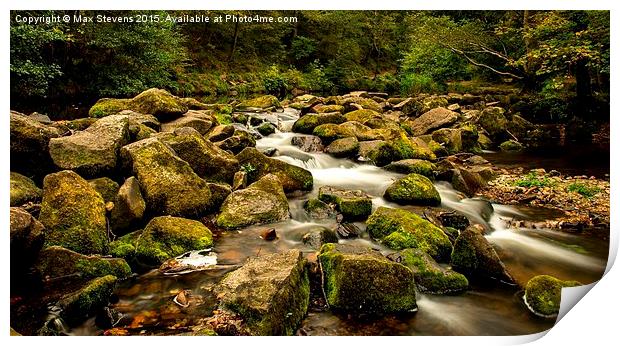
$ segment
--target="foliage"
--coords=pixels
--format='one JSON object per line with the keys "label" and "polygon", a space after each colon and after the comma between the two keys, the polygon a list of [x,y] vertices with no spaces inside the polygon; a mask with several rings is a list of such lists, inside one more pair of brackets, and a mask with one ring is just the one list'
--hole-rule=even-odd
{"label": "foliage", "polygon": [[586,184],[580,183],[572,183],[568,185],[567,190],[570,192],[576,192],[583,196],[583,197],[590,198],[594,197],[594,196],[602,190],[599,187],[595,186],[590,186]]}
{"label": "foliage", "polygon": [[272,95],[279,96],[283,96],[288,88],[289,87],[287,79],[283,76],[279,69],[277,65],[273,65],[263,74],[262,78],[263,82],[266,92]]}
{"label": "foliage", "polygon": [[420,93],[439,93],[445,90],[443,86],[439,84],[431,77],[427,75],[411,73],[402,75],[400,82],[400,91],[402,95],[414,95]]}
{"label": "foliage", "polygon": [[520,179],[514,182],[516,186],[525,187],[529,188],[530,187],[544,187],[551,186],[554,184],[548,177],[544,176],[540,176],[535,173],[529,173]]}

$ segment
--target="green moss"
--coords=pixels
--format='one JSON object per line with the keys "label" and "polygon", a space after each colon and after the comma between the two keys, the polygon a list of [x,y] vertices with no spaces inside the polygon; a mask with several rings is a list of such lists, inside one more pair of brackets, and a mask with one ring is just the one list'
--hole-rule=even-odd
{"label": "green moss", "polygon": [[412,159],[407,159],[394,162],[384,167],[386,170],[404,174],[416,173],[425,176],[429,178],[434,178],[434,173],[437,169],[436,165],[431,162],[426,160]]}
{"label": "green moss", "polygon": [[440,195],[430,180],[421,174],[411,173],[405,177],[397,180],[387,188],[384,194],[385,199],[402,204],[411,204],[436,206],[440,205],[441,201]]}
{"label": "green moss", "polygon": [[330,154],[336,157],[348,157],[356,155],[359,149],[359,144],[358,140],[354,137],[348,137],[346,138],[338,139],[334,141],[327,147],[325,151]]}
{"label": "green moss", "polygon": [[323,124],[315,127],[312,133],[316,136],[320,138],[324,145],[327,145],[335,140],[350,137],[356,137],[355,133],[351,129],[339,126],[340,125],[333,124]]}
{"label": "green moss", "polygon": [[252,173],[248,174],[248,178],[249,182],[253,182],[268,174],[273,174],[277,176],[285,192],[291,192],[299,190],[306,191],[312,190],[313,184],[313,176],[308,170],[294,165],[289,164],[283,161],[267,157],[255,148],[246,148],[236,156],[239,162],[242,166],[248,164],[252,165],[255,169]]}
{"label": "green moss", "polygon": [[343,123],[347,120],[341,113],[337,112],[330,113],[310,113],[303,116],[298,119],[293,125],[292,130],[299,133],[312,134],[314,129],[319,125],[330,124],[339,124]]}
{"label": "green moss", "polygon": [[42,190],[36,186],[34,182],[29,178],[18,173],[12,172],[10,174],[10,206],[20,206],[28,202],[35,202],[40,201],[41,197]]}
{"label": "green moss", "polygon": [[104,98],[99,100],[90,108],[89,112],[89,116],[95,118],[101,118],[109,115],[116,114],[123,110],[131,109],[131,99],[118,99]]}
{"label": "green moss", "polygon": [[352,220],[357,220],[364,219],[371,213],[372,207],[372,198],[360,190],[350,191],[328,186],[322,186],[319,190],[318,198],[325,203],[335,204],[338,211],[342,214],[345,219]]}
{"label": "green moss", "polygon": [[116,276],[108,275],[103,277],[97,278],[90,281],[82,288],[59,301],[59,304],[62,308],[62,316],[68,323],[72,324],[82,320],[86,317],[94,313],[98,309],[103,307],[108,304],[109,298],[112,294],[117,280]]}
{"label": "green moss", "polygon": [[579,193],[581,195],[586,198],[592,198],[602,190],[597,186],[591,186],[586,184],[580,183],[572,183],[567,186],[567,191]]}
{"label": "green moss", "polygon": [[418,249],[407,249],[399,253],[400,258],[403,259],[399,262],[413,270],[418,288],[422,291],[434,294],[442,294],[460,292],[466,290],[469,284],[467,278],[463,275],[450,270],[446,270],[442,268],[427,254]]}
{"label": "green moss", "polygon": [[250,108],[259,108],[263,109],[274,108],[281,108],[281,104],[275,96],[269,95],[262,96],[241,102],[237,107],[241,109]]}
{"label": "green moss", "polygon": [[[404,233],[395,235],[391,240],[400,245],[413,243],[409,236],[403,234],[410,234],[416,241],[416,248],[419,248],[427,253],[437,261],[442,261],[448,259],[452,250],[452,246],[448,238],[442,230],[412,212],[402,209],[380,207],[367,219],[367,230],[371,237],[381,240],[395,232]],[[396,242],[402,240],[404,242]]]}
{"label": "green moss", "polygon": [[380,117],[380,114],[376,111],[369,109],[364,109],[360,110],[357,110],[347,113],[344,115],[347,121],[356,121],[362,123],[364,123],[369,120],[376,117]]}
{"label": "green moss", "polygon": [[120,258],[107,258],[96,255],[86,256],[58,246],[51,246],[41,251],[34,266],[42,277],[52,279],[70,277],[76,276],[82,279],[89,279],[109,275],[113,275],[118,278],[125,278],[131,275],[131,270],[126,261]]}
{"label": "green moss", "polygon": [[529,307],[537,314],[550,317],[558,314],[560,308],[561,298],[561,291],[563,287],[571,287],[583,285],[576,281],[562,281],[554,277],[547,275],[540,275],[534,277],[528,281],[525,290],[525,300]]}
{"label": "green moss", "polygon": [[219,124],[223,125],[227,125],[233,123],[233,120],[230,114],[222,113],[218,112],[214,114],[214,115],[217,120]]}
{"label": "green moss", "polygon": [[130,110],[144,114],[151,114],[158,118],[168,118],[178,116],[188,111],[186,104],[179,98],[171,94],[165,90],[153,88],[144,91],[136,96],[132,99],[111,99],[107,98],[101,99],[92,106],[88,113],[90,117],[100,118],[109,115],[118,113],[123,110]]}
{"label": "green moss", "polygon": [[88,179],[88,183],[101,195],[105,202],[114,201],[120,187],[118,183],[107,177],[98,178],[89,180]]}
{"label": "green moss", "polygon": [[546,176],[540,176],[535,173],[531,172],[526,175],[515,181],[514,184],[521,187],[540,187],[553,186],[555,183]]}
{"label": "green moss", "polygon": [[508,152],[513,152],[520,151],[524,148],[523,147],[519,142],[513,140],[509,140],[500,144],[500,147],[501,151]]}
{"label": "green moss", "polygon": [[327,218],[334,215],[334,212],[330,206],[326,203],[316,198],[313,198],[306,201],[303,206],[304,209],[312,218],[319,219]]}

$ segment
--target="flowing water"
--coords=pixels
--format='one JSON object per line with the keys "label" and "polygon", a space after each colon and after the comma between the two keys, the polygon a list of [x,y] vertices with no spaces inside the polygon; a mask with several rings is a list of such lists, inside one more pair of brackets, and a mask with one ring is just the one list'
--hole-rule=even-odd
{"label": "flowing water", "polygon": [[[292,219],[273,224],[249,227],[236,232],[225,232],[216,240],[214,248],[218,264],[212,269],[180,275],[164,275],[155,270],[121,283],[117,289],[118,302],[112,305],[121,315],[114,326],[128,330],[132,334],[174,334],[189,330],[194,326],[201,325],[216,307],[217,302],[210,289],[226,273],[239,267],[247,257],[295,248],[301,249],[308,257],[315,256],[315,250],[302,243],[301,239],[308,230],[317,227],[334,227],[336,220],[311,220],[302,209],[303,201],[317,195],[319,187],[327,184],[349,189],[360,189],[373,196],[373,209],[383,206],[400,207],[422,213],[424,208],[396,205],[381,198],[385,190],[393,180],[402,176],[371,165],[334,158],[324,153],[306,153],[291,144],[291,137],[298,135],[288,132],[297,116],[295,111],[288,109],[283,113],[272,113],[261,116],[277,124],[282,131],[257,141],[258,149],[277,148],[275,158],[310,170],[314,178],[314,190],[306,194],[289,198]],[[518,288],[491,284],[472,283],[472,288],[463,294],[440,296],[418,293],[418,312],[409,314],[380,316],[354,316],[326,311],[311,311],[303,322],[299,333],[305,335],[508,335],[536,333],[550,328],[555,321],[534,316],[524,305]],[[496,248],[510,272],[519,283],[523,284],[534,275],[548,274],[567,280],[577,280],[585,284],[598,280],[602,274],[606,265],[608,245],[606,241],[547,230],[505,228],[504,219],[543,220],[558,217],[557,213],[546,209],[524,208],[494,204],[479,198],[467,198],[444,182],[435,182],[442,199],[442,208],[457,211],[465,215],[473,222],[481,224],[487,229],[487,238]],[[389,254],[389,249],[371,240],[363,231],[359,238],[339,241],[370,246]],[[71,334],[97,334],[102,332],[92,319],[82,326],[72,330]],[[172,300],[181,291],[189,292],[189,308],[182,308]],[[279,238],[271,242],[260,239],[260,233],[267,228],[275,228]],[[366,228],[363,223],[356,223],[362,229]]]}

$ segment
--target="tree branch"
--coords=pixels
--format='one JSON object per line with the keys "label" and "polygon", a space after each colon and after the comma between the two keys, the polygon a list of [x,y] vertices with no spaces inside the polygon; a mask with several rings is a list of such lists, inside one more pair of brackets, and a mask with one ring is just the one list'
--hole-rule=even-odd
{"label": "tree branch", "polygon": [[476,66],[482,67],[490,70],[500,75],[509,76],[518,79],[523,79],[524,77],[508,72],[500,71],[488,65],[481,63],[477,62],[467,55],[464,51],[451,46],[446,44],[444,44],[445,46],[454,52],[461,55],[462,56],[472,64]]}

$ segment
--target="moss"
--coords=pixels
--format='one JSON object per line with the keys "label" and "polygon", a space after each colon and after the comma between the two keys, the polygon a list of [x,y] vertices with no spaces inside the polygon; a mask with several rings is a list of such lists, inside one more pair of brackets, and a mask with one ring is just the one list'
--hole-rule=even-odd
{"label": "moss", "polygon": [[95,118],[101,118],[109,115],[116,114],[123,110],[131,109],[131,99],[120,99],[104,98],[99,100],[90,108],[89,112],[89,116]]}
{"label": "moss", "polygon": [[333,141],[326,149],[326,152],[336,157],[350,157],[356,155],[359,149],[359,144],[358,140],[354,137],[348,137]]}
{"label": "moss", "polygon": [[450,270],[446,270],[441,267],[427,254],[418,249],[407,249],[402,251],[398,254],[401,259],[401,263],[411,269],[414,273],[416,284],[421,291],[436,294],[454,293],[463,291],[467,289],[469,284],[467,278],[463,275]]}
{"label": "moss", "polygon": [[426,160],[412,159],[407,159],[394,162],[384,167],[386,170],[404,174],[416,173],[425,176],[429,178],[434,178],[434,173],[437,169],[436,165],[431,162]]}
{"label": "moss", "polygon": [[390,144],[393,148],[396,154],[394,161],[406,159],[417,159],[430,160],[432,161],[436,159],[435,155],[429,148],[422,145],[423,143],[416,142],[406,136],[406,133],[400,132],[399,136],[390,142]]}
{"label": "moss", "polygon": [[342,214],[345,219],[352,220],[357,220],[364,219],[371,213],[372,207],[372,198],[360,190],[349,191],[329,186],[322,186],[319,190],[318,198],[325,203],[335,204],[338,211]]}
{"label": "moss", "polygon": [[396,202],[400,204],[408,204],[425,205],[438,206],[441,202],[440,196],[433,184],[428,178],[422,175],[414,173],[411,173],[403,178],[399,179],[388,187],[383,195],[387,200]]}
{"label": "moss", "polygon": [[413,272],[408,268],[395,262],[390,261],[371,249],[330,243],[322,246],[318,257],[325,280],[324,288],[328,302],[331,308],[375,313],[412,311],[417,308],[415,294],[415,286]]}
{"label": "moss", "polygon": [[320,138],[324,145],[326,145],[332,142],[337,139],[340,139],[348,137],[356,137],[355,133],[350,129],[334,124],[323,124],[315,127],[312,133],[316,136]]}
{"label": "moss", "polygon": [[120,258],[107,258],[96,255],[86,256],[58,246],[51,246],[41,251],[35,264],[35,267],[42,277],[52,279],[70,277],[78,277],[85,280],[108,275],[113,275],[119,278],[125,278],[131,275],[131,270],[126,261]]}
{"label": "moss", "polygon": [[293,125],[292,130],[299,133],[312,134],[314,129],[319,125],[330,124],[339,124],[343,123],[347,120],[341,113],[337,112],[330,113],[310,113],[303,116],[298,119]]}
{"label": "moss", "polygon": [[276,126],[269,122],[263,122],[263,123],[259,125],[256,129],[260,134],[264,136],[268,136],[276,132]]}
{"label": "moss", "polygon": [[399,160],[399,155],[390,143],[383,141],[377,141],[376,145],[368,151],[363,152],[363,141],[360,145],[360,155],[364,156],[372,162],[376,166],[382,167],[394,161]]}
{"label": "moss", "polygon": [[41,198],[42,190],[35,185],[34,181],[27,177],[15,172],[10,172],[10,206],[20,206],[28,202],[38,202]]}
{"label": "moss", "polygon": [[241,102],[238,106],[239,109],[252,108],[259,108],[263,109],[274,108],[281,108],[281,104],[275,96],[269,95],[262,96]]}
{"label": "moss", "polygon": [[357,110],[350,112],[349,112],[344,115],[347,121],[356,121],[362,123],[364,123],[369,120],[378,117],[380,117],[380,114],[376,111],[369,109],[363,109],[361,110]]}
{"label": "moss", "polygon": [[97,278],[90,281],[82,288],[75,292],[61,299],[58,304],[62,307],[62,316],[65,321],[71,324],[81,321],[86,317],[93,314],[94,312],[108,304],[109,298],[112,294],[117,280],[116,276],[108,275],[103,277]]}
{"label": "moss", "polygon": [[107,177],[98,178],[89,180],[88,179],[88,183],[101,195],[105,202],[114,201],[120,187],[118,183]]}
{"label": "moss", "polygon": [[311,218],[320,219],[329,218],[335,214],[332,208],[326,203],[316,198],[313,198],[306,201],[303,206],[304,210],[309,214]]}
{"label": "moss", "polygon": [[540,275],[534,277],[528,281],[525,290],[525,300],[529,307],[537,314],[550,317],[558,314],[560,308],[561,298],[561,291],[563,287],[571,287],[583,285],[576,281],[562,281],[554,277],[547,275]]}
{"label": "moss", "polygon": [[251,164],[255,169],[248,177],[249,182],[253,182],[268,174],[273,174],[277,176],[285,192],[291,192],[300,190],[304,191],[308,191],[312,190],[313,184],[313,176],[308,170],[294,165],[289,164],[283,161],[267,157],[255,148],[246,148],[236,156],[241,165]]}
{"label": "moss", "polygon": [[[410,234],[416,241],[416,248],[419,248],[427,253],[437,261],[443,261],[448,259],[452,250],[452,246],[448,238],[441,229],[412,212],[402,209],[380,207],[367,219],[367,230],[371,237],[381,240],[395,232],[400,232],[406,234]],[[395,244],[411,244],[410,237],[402,234],[396,234],[391,240],[404,240],[407,242],[398,242]]]}
{"label": "moss", "polygon": [[444,147],[449,155],[455,154],[461,152],[463,148],[461,137],[461,131],[457,129],[452,129],[445,128],[436,130],[432,134],[432,139],[438,143],[442,143]]}
{"label": "moss", "polygon": [[504,109],[497,107],[486,107],[481,113],[479,119],[479,123],[489,134],[492,138],[496,139],[500,137],[505,131],[507,126],[507,120],[504,115]]}
{"label": "moss", "polygon": [[230,114],[222,113],[218,112],[214,114],[214,115],[218,122],[222,125],[227,125],[233,123],[233,120]]}
{"label": "moss", "polygon": [[131,110],[140,113],[153,115],[159,119],[164,118],[169,118],[179,116],[188,111],[188,108],[182,100],[166,91],[161,89],[152,88],[144,91],[136,96],[132,99],[111,99],[107,98],[101,99],[94,104],[89,111],[89,116],[99,118],[118,113],[123,110]]}
{"label": "moss", "polygon": [[519,142],[513,140],[509,140],[500,144],[499,148],[500,146],[501,151],[508,152],[513,152],[520,151],[524,148],[523,147]]}

